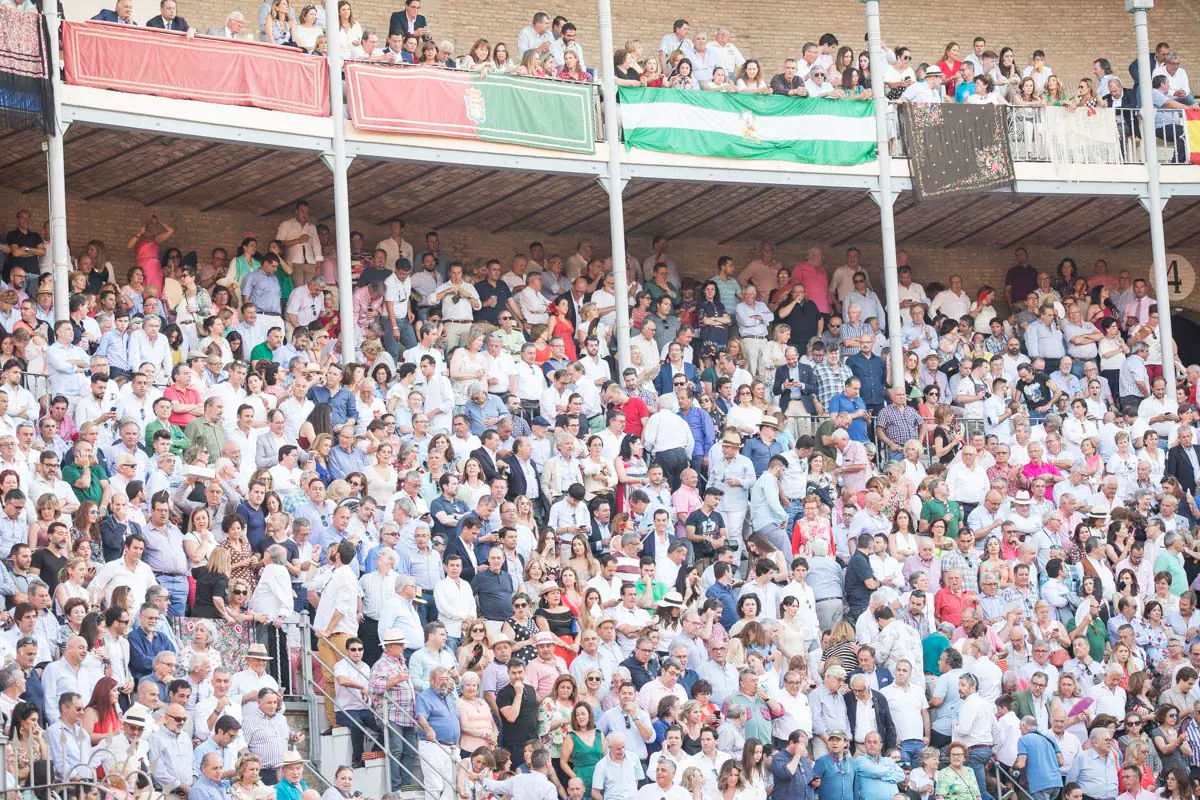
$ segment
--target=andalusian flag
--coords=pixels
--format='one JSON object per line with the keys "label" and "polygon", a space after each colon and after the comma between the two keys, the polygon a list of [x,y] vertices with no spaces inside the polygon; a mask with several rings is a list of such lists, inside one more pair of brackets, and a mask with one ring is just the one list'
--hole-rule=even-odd
{"label": "andalusian flag", "polygon": [[1187,109],[1185,111],[1188,145],[1189,149],[1190,163],[1200,165],[1200,110]]}
{"label": "andalusian flag", "polygon": [[619,93],[624,140],[628,147],[674,153],[740,159],[770,159],[822,165],[851,166],[876,158],[876,136],[873,106],[871,102],[741,94],[678,89],[620,88]]}
{"label": "andalusian flag", "polygon": [[447,136],[590,154],[595,150],[593,84],[531,78],[495,73],[488,74],[423,67],[348,62],[344,65],[351,122],[360,129],[409,134]]}

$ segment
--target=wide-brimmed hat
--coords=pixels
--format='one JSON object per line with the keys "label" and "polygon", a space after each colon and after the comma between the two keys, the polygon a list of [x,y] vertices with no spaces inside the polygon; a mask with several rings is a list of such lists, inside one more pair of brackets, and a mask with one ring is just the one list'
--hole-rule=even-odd
{"label": "wide-brimmed hat", "polygon": [[740,448],[742,443],[741,441],[741,437],[735,432],[730,431],[725,433],[722,440],[722,444],[730,444]]}
{"label": "wide-brimmed hat", "polygon": [[1032,500],[1029,491],[1021,490],[1015,496],[1012,501],[1013,505],[1032,505]]}
{"label": "wide-brimmed hat", "polygon": [[940,67],[936,65],[931,65],[926,68],[925,77],[936,76],[943,77],[943,73]]}
{"label": "wide-brimmed hat", "polygon": [[615,619],[611,617],[607,616],[603,616],[596,620],[595,624],[597,629],[602,625],[607,624],[611,624],[615,625],[616,623]]}
{"label": "wide-brimmed hat", "polygon": [[406,638],[404,634],[400,629],[393,628],[386,630],[380,642],[384,645],[393,644],[400,644],[402,645],[406,643]]}
{"label": "wide-brimmed hat", "polygon": [[511,637],[501,632],[491,639],[491,644],[493,648],[501,644],[506,644],[513,645],[514,641]]}
{"label": "wide-brimmed hat", "polygon": [[670,591],[658,602],[658,607],[675,608],[684,608],[684,603],[682,595],[678,592],[674,591]]}
{"label": "wide-brimmed hat", "polygon": [[771,415],[764,415],[760,423],[760,427],[766,426],[775,428],[775,429],[779,430],[779,423],[775,416]]}
{"label": "wide-brimmed hat", "polygon": [[555,582],[551,581],[547,581],[539,587],[539,595],[543,595],[552,591],[562,591],[562,587]]}
{"label": "wide-brimmed hat", "polygon": [[246,653],[246,658],[251,658],[272,661],[273,659],[268,653],[265,645],[260,643],[255,643],[250,645]]}
{"label": "wide-brimmed hat", "polygon": [[136,707],[132,707],[125,713],[122,722],[138,727],[145,728],[148,722],[145,712],[140,708]]}
{"label": "wide-brimmed hat", "polygon": [[279,766],[287,766],[291,764],[303,764],[303,757],[296,750],[288,750],[285,754]]}
{"label": "wide-brimmed hat", "polygon": [[534,642],[535,646],[546,644],[555,644],[556,642],[555,636],[551,633],[547,631],[541,631],[534,638]]}

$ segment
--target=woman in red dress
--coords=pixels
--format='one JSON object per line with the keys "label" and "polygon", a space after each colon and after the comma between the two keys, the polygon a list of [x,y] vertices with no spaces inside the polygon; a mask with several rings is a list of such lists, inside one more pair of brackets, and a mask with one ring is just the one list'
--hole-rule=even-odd
{"label": "woman in red dress", "polygon": [[574,338],[574,326],[569,319],[570,301],[567,297],[559,297],[549,309],[551,338],[560,337],[563,341],[567,359],[572,362],[578,359]]}
{"label": "woman in red dress", "polygon": [[119,688],[117,683],[113,678],[105,676],[98,681],[83,712],[82,727],[90,734],[92,747],[97,747],[109,734],[120,731],[120,723],[118,702]]}
{"label": "woman in red dress", "polygon": [[959,73],[963,63],[959,60],[960,50],[959,45],[955,42],[949,42],[945,48],[943,59],[936,65],[941,69],[943,76],[943,84],[947,96],[953,99],[955,90],[959,81]]}

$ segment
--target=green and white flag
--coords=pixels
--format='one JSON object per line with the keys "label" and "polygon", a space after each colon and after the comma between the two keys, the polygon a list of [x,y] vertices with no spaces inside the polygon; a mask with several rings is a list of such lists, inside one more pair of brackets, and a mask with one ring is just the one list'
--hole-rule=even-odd
{"label": "green and white flag", "polygon": [[876,158],[876,137],[873,107],[871,102],[710,92],[693,90],[629,87],[619,89],[621,119],[626,147],[690,155],[745,159],[766,159],[835,166],[854,166]]}

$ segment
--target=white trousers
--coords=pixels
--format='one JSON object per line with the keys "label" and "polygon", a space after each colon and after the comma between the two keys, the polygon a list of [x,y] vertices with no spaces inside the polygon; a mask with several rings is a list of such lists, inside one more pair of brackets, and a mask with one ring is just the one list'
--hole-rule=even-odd
{"label": "white trousers", "polygon": [[456,781],[459,758],[457,748],[445,746],[422,738],[418,745],[418,751],[421,761],[421,773],[425,788],[425,800],[457,800]]}
{"label": "white trousers", "polygon": [[762,353],[766,345],[766,339],[760,338],[744,338],[740,340],[747,359],[746,369],[753,377],[758,375],[760,361]]}

